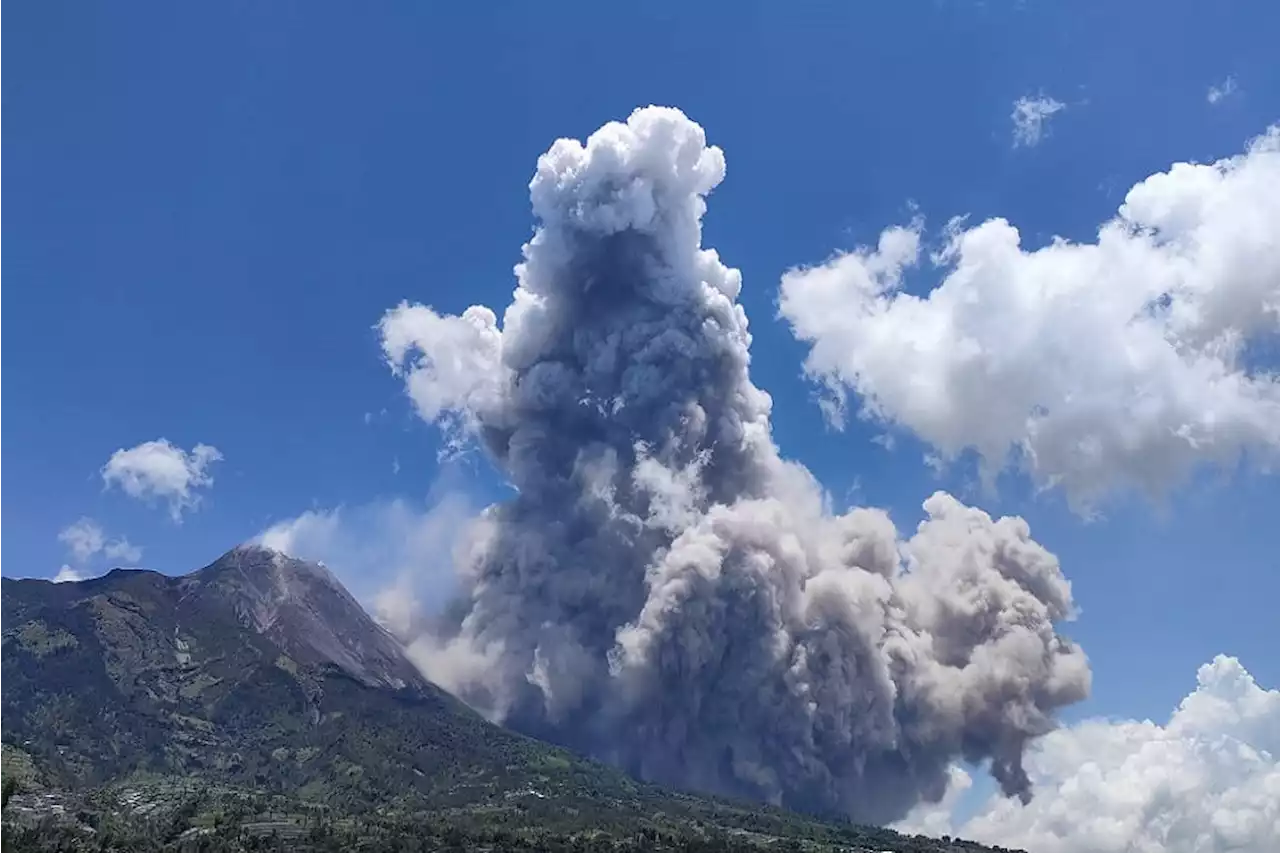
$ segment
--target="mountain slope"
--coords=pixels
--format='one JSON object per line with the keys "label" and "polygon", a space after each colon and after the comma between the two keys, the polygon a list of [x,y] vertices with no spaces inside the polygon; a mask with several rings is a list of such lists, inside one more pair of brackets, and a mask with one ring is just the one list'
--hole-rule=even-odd
{"label": "mountain slope", "polygon": [[212,607],[229,601],[241,623],[266,637],[298,663],[311,665],[332,663],[367,685],[425,690],[430,686],[405,657],[399,643],[367,614],[330,571],[319,564],[304,562],[261,547],[241,545],[209,567],[180,579],[183,601],[191,600],[196,608],[212,598]]}
{"label": "mountain slope", "polygon": [[545,782],[541,764],[566,762],[559,752],[491,725],[419,675],[394,640],[373,621],[326,570],[258,548],[238,548],[201,571],[177,579],[146,571],[116,570],[104,577],[76,584],[4,579],[3,740],[23,746],[51,778],[69,786],[99,784],[138,772],[166,774],[212,773],[229,781],[354,803],[374,794],[482,799],[515,785]]}
{"label": "mountain slope", "polygon": [[61,585],[39,580],[3,580],[3,735],[6,769],[17,766],[44,788],[71,792],[114,791],[178,779],[326,806],[331,812],[387,821],[389,815],[447,815],[453,823],[500,817],[506,823],[581,827],[589,814],[648,826],[711,827],[782,837],[876,840],[877,849],[952,849],[946,847],[898,847],[891,832],[827,826],[778,811],[678,794],[636,782],[618,771],[489,723],[417,673],[396,641],[370,618],[328,570],[259,547],[240,547],[187,577],[171,577],[148,571],[116,570],[98,579]]}

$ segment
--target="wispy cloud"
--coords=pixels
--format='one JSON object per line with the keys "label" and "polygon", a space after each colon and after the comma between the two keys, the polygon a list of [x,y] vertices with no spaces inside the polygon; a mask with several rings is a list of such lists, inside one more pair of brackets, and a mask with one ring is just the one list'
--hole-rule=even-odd
{"label": "wispy cloud", "polygon": [[57,538],[67,547],[73,562],[82,564],[100,554],[111,560],[119,560],[130,563],[135,562],[141,558],[142,552],[141,547],[131,544],[125,536],[108,539],[101,525],[92,518],[82,517],[62,530]]}
{"label": "wispy cloud", "polygon": [[397,499],[358,506],[307,511],[296,517],[275,523],[256,538],[259,543],[298,558],[323,562],[364,602],[384,625],[403,638],[412,634],[417,620],[440,610],[456,587],[453,554],[479,510],[467,495],[440,482],[424,504]]}
{"label": "wispy cloud", "polygon": [[1237,82],[1233,76],[1228,76],[1221,83],[1211,86],[1208,90],[1206,97],[1209,104],[1214,105],[1235,94],[1238,90]]}
{"label": "wispy cloud", "polygon": [[84,567],[101,556],[114,563],[135,564],[142,558],[143,549],[133,544],[124,536],[109,538],[99,523],[92,518],[82,517],[58,533],[58,540],[67,548],[70,562],[63,565],[53,579],[57,582],[79,581],[91,575]]}
{"label": "wispy cloud", "polygon": [[1013,137],[1014,147],[1034,147],[1046,136],[1046,124],[1052,116],[1066,109],[1066,104],[1055,99],[1042,94],[1035,97],[1024,96],[1014,102],[1011,118],[1013,125]]}

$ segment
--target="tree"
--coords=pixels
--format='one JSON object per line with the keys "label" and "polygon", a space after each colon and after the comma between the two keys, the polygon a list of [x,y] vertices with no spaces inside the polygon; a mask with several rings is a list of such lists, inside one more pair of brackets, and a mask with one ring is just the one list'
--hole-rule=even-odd
{"label": "tree", "polygon": [[0,853],[9,853],[9,830],[4,827],[4,810],[9,807],[9,801],[18,789],[18,783],[12,779],[6,779],[0,782]]}

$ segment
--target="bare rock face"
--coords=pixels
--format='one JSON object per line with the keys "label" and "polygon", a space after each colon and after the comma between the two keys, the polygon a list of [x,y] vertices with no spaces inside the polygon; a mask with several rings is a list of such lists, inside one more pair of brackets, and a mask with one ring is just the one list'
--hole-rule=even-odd
{"label": "bare rock face", "polygon": [[184,596],[226,598],[243,624],[269,639],[295,661],[309,665],[332,663],[367,685],[397,689],[425,687],[426,681],[406,656],[400,643],[367,613],[327,568],[320,564],[295,559],[277,551],[257,545],[242,545],[182,580]]}

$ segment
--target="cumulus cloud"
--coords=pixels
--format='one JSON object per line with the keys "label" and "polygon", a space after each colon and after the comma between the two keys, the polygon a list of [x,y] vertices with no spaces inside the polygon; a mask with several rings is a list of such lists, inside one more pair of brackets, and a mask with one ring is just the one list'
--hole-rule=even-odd
{"label": "cumulus cloud", "polygon": [[410,396],[423,419],[441,424],[446,439],[442,458],[454,455],[465,446],[465,433],[476,426],[474,412],[493,405],[498,393],[499,359],[501,336],[494,313],[484,306],[472,306],[460,317],[441,316],[429,307],[404,303],[384,316],[378,327],[386,360],[393,372],[404,377]]}
{"label": "cumulus cloud", "polygon": [[1015,100],[1011,114],[1014,147],[1033,147],[1039,144],[1046,132],[1046,125],[1050,118],[1067,107],[1064,103],[1043,94],[1035,97],[1025,96]]}
{"label": "cumulus cloud", "polygon": [[[1024,805],[997,798],[980,807],[973,817],[956,825],[944,808],[926,807],[913,812],[899,828],[936,834],[954,834],[988,843],[1055,853],[1272,853],[1280,836],[1280,691],[1262,689],[1235,658],[1220,656],[1199,669],[1197,686],[1165,722],[1091,720],[1050,733],[1029,752],[1027,769],[1035,787],[1054,793]],[[971,781],[963,771],[953,770],[953,785],[943,805],[954,804]]]}
{"label": "cumulus cloud", "polygon": [[420,630],[420,621],[438,613],[458,588],[453,568],[455,547],[477,510],[463,492],[441,488],[435,491],[425,507],[400,499],[359,506],[310,511],[275,524],[254,539],[258,543],[297,558],[324,563],[351,590],[392,633],[405,638]]}
{"label": "cumulus cloud", "polygon": [[[142,549],[132,544],[124,536],[108,539],[101,525],[91,518],[83,517],[61,531],[57,537],[67,548],[74,563],[82,564],[100,554],[109,560],[136,563],[142,557]],[[63,580],[73,580],[78,578],[67,577]],[[62,571],[68,571],[68,567],[64,566]]]}
{"label": "cumulus cloud", "polygon": [[903,276],[921,260],[921,224],[885,229],[877,245],[840,255],[819,266],[792,270],[781,280],[780,309],[798,339],[810,345],[805,371],[828,388],[839,410],[848,390],[858,394],[866,418],[907,427],[949,460],[966,450],[976,451],[987,479],[1010,462],[1023,467],[1044,487],[1061,486],[1075,506],[1086,512],[1109,490],[1136,489],[1160,496],[1203,464],[1233,467],[1244,453],[1266,466],[1280,447],[1280,381],[1263,364],[1266,347],[1280,329],[1280,126],[1252,141],[1241,155],[1209,164],[1180,163],[1133,186],[1115,217],[1104,223],[1091,243],[1057,239],[1035,250],[1022,247],[1018,230],[1002,218],[972,226],[953,220],[942,248],[931,257],[942,279],[923,296],[906,291]]}
{"label": "cumulus cloud", "polygon": [[1234,94],[1237,90],[1237,83],[1233,76],[1228,76],[1224,81],[1209,88],[1206,97],[1209,104],[1215,105]]}
{"label": "cumulus cloud", "polygon": [[83,517],[61,531],[58,536],[59,541],[66,545],[73,559],[79,562],[84,562],[104,548],[105,533],[99,524],[90,518]]}
{"label": "cumulus cloud", "polygon": [[87,575],[81,571],[65,563],[51,581],[55,583],[77,582],[86,579]]}
{"label": "cumulus cloud", "polygon": [[189,453],[162,438],[127,449],[120,449],[114,452],[101,472],[106,487],[119,486],[128,496],[144,500],[165,500],[168,504],[171,516],[175,522],[180,522],[183,512],[196,508],[201,498],[198,490],[212,486],[213,479],[207,468],[212,464],[223,459],[222,454],[213,446],[198,443]]}
{"label": "cumulus cloud", "polygon": [[478,305],[455,317],[409,302],[390,310],[380,324],[385,355],[422,417],[445,427],[454,442],[477,442],[514,489],[514,496],[485,510],[459,542],[459,595],[410,645],[423,672],[496,720],[608,760],[655,781],[883,821],[901,817],[916,801],[943,796],[955,758],[985,761],[1006,792],[1025,799],[1030,793],[1021,758],[1028,744],[1053,729],[1055,710],[1086,695],[1090,675],[1083,652],[1055,630],[1074,614],[1070,584],[1021,518],[992,518],[940,491],[924,502],[924,521],[902,533],[881,510],[857,508],[839,516],[810,472],[782,458],[771,436],[769,396],[751,383],[748,320],[738,300],[742,276],[700,243],[706,198],[726,174],[723,152],[705,141],[704,130],[677,110],[651,107],[605,125],[585,141],[559,139],[540,159],[529,189],[538,226],[516,268],[517,288],[502,317]]}

